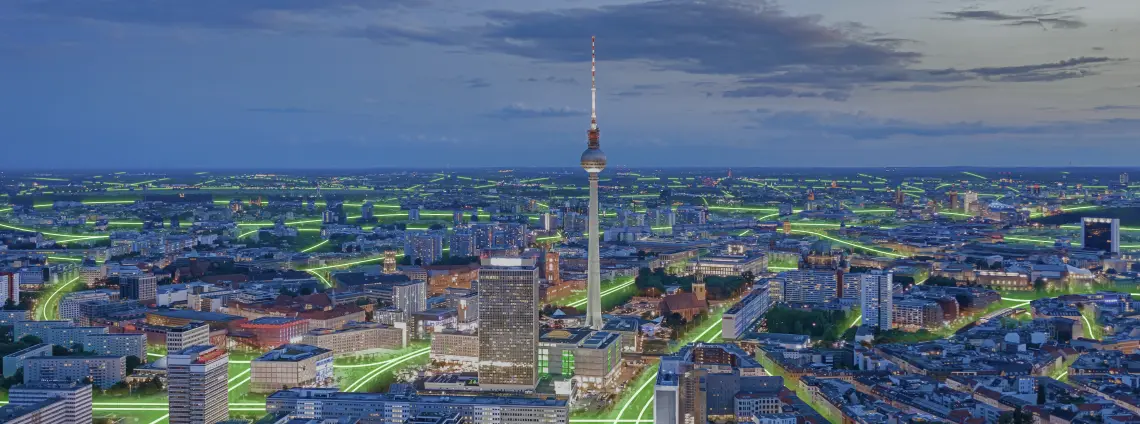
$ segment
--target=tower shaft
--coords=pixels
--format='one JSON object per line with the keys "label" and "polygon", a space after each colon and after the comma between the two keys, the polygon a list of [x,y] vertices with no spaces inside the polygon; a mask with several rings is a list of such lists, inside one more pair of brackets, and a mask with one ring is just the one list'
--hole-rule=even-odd
{"label": "tower shaft", "polygon": [[586,326],[599,331],[603,325],[601,299],[600,276],[599,206],[598,193],[599,178],[598,173],[590,172],[589,177],[589,192],[590,198],[589,202],[588,229],[587,308]]}

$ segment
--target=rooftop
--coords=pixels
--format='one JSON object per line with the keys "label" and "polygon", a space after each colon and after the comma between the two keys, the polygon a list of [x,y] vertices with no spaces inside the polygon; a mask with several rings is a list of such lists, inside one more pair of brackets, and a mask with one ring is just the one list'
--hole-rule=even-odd
{"label": "rooftop", "polygon": [[287,361],[292,362],[301,361],[319,355],[332,352],[331,350],[309,345],[299,344],[286,344],[267,352],[254,360],[254,362],[279,361]]}

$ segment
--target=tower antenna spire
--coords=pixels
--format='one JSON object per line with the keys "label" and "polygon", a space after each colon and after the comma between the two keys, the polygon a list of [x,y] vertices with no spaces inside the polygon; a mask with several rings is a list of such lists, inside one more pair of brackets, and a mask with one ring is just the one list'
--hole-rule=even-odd
{"label": "tower antenna spire", "polygon": [[591,35],[591,121],[590,128],[588,132],[588,147],[592,149],[598,149],[600,146],[599,142],[600,132],[597,124],[596,101],[596,37]]}

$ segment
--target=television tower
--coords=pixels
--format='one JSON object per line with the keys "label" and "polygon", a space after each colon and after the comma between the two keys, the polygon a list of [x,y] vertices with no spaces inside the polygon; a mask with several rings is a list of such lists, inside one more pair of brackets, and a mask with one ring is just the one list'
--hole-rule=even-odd
{"label": "television tower", "polygon": [[605,154],[601,151],[599,142],[600,132],[597,122],[596,105],[596,74],[595,37],[591,36],[591,121],[588,133],[588,148],[582,153],[580,163],[583,169],[588,173],[590,198],[589,203],[588,228],[587,311],[586,326],[599,331],[603,325],[601,306],[599,229],[599,208],[598,191],[599,173],[605,168],[607,161]]}

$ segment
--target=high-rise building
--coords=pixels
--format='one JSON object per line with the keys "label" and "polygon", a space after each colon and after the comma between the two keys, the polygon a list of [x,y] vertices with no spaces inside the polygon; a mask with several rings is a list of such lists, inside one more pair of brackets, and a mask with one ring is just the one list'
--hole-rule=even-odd
{"label": "high-rise building", "polygon": [[581,156],[580,163],[582,167],[588,174],[590,200],[589,198],[588,248],[587,281],[587,307],[586,326],[599,331],[605,325],[602,319],[601,302],[599,206],[598,193],[599,174],[606,167],[607,158],[600,148],[600,130],[597,123],[596,102],[596,90],[595,77],[596,73],[594,47],[594,37],[591,37],[591,120],[590,127],[587,133],[588,139],[588,146]]}
{"label": "high-rise building", "polygon": [[537,361],[539,290],[539,274],[534,258],[511,258],[494,257],[483,259],[480,271],[479,294],[479,315],[480,319],[479,340],[480,355],[478,369],[480,386],[494,389],[523,390],[535,388],[538,382]]}
{"label": "high-rise building", "polygon": [[408,220],[411,221],[418,221],[420,218],[421,212],[419,208],[417,207],[413,207],[408,210]]}
{"label": "high-rise building", "polygon": [[791,270],[780,273],[781,278],[774,279],[770,284],[779,284],[781,296],[780,301],[792,303],[809,303],[816,304],[829,302],[839,297],[839,292],[836,272],[831,270]]}
{"label": "high-rise building", "polygon": [[860,303],[863,325],[888,330],[892,327],[893,300],[892,273],[874,270],[867,273],[862,274]]}
{"label": "high-rise building", "polygon": [[541,219],[542,225],[544,231],[555,231],[558,227],[558,222],[557,217],[555,214],[547,212],[542,214]]}
{"label": "high-rise building", "polygon": [[478,252],[475,248],[475,238],[473,233],[470,229],[462,228],[454,231],[449,237],[449,253],[451,257],[461,257],[478,256]]}
{"label": "high-rise building", "polygon": [[1114,253],[1119,253],[1119,219],[1109,218],[1102,218],[1084,217],[1082,220],[1082,248],[1089,250],[1096,250]]}
{"label": "high-rise building", "polygon": [[[15,424],[30,423],[92,423],[92,386],[78,382],[32,382],[14,386],[9,390],[8,405],[0,409],[0,422]],[[38,420],[30,419],[25,421],[24,418],[31,418],[36,416]]]}
{"label": "high-rise building", "polygon": [[496,231],[497,225],[492,223],[485,223],[481,224],[476,224],[471,227],[471,231],[474,239],[475,250],[479,251],[492,248],[494,233]]}
{"label": "high-rise building", "polygon": [[177,352],[193,346],[210,344],[210,329],[208,324],[196,322],[177,327],[166,327],[165,337],[167,352]]}
{"label": "high-rise building", "polygon": [[213,424],[228,419],[228,353],[220,348],[206,345],[190,346],[180,351],[169,353],[167,362],[169,405],[169,423],[174,424]]}
{"label": "high-rise building", "polygon": [[677,208],[675,221],[677,224],[690,225],[702,225],[707,223],[707,209],[702,206],[690,206],[682,206]]}
{"label": "high-rise building", "polygon": [[1,305],[10,301],[14,304],[19,304],[20,286],[20,274],[9,272],[0,272],[0,305]]}
{"label": "high-rise building", "polygon": [[119,284],[120,288],[120,298],[125,299],[135,300],[145,304],[153,303],[157,298],[157,277],[152,274],[137,274],[133,275],[121,275]]}
{"label": "high-rise building", "polygon": [[520,249],[526,247],[526,239],[527,233],[526,224],[516,223],[508,223],[500,225],[493,235],[493,247],[497,249]]}
{"label": "high-rise building", "polygon": [[426,265],[436,262],[442,259],[443,251],[442,237],[437,234],[432,234],[419,234],[409,235],[406,240],[404,253],[409,259],[411,263],[415,265],[419,264]]}
{"label": "high-rise building", "polygon": [[960,209],[960,200],[959,196],[957,192],[952,190],[947,193],[949,208],[952,210],[956,210]]}
{"label": "high-rise building", "polygon": [[24,359],[24,383],[28,383],[48,381],[81,381],[90,378],[94,385],[104,389],[109,388],[124,379],[126,370],[125,357],[119,356],[88,356],[62,357],[41,356]]}
{"label": "high-rise building", "polygon": [[1120,174],[1119,181],[1121,185],[1127,186],[1130,183],[1129,174],[1125,172]]}
{"label": "high-rise building", "polygon": [[366,222],[372,220],[374,216],[373,212],[374,207],[373,202],[367,201],[362,204],[361,209],[361,220]]}
{"label": "high-rise building", "polygon": [[92,259],[85,259],[80,270],[81,281],[88,287],[94,287],[98,281],[106,278],[106,266],[97,262]]}
{"label": "high-rise building", "polygon": [[456,226],[463,224],[463,221],[464,215],[462,210],[457,210],[453,211],[453,225]]}
{"label": "high-rise building", "polygon": [[979,205],[978,201],[979,197],[977,192],[972,191],[968,191],[962,194],[962,208],[968,213],[974,212]]}

